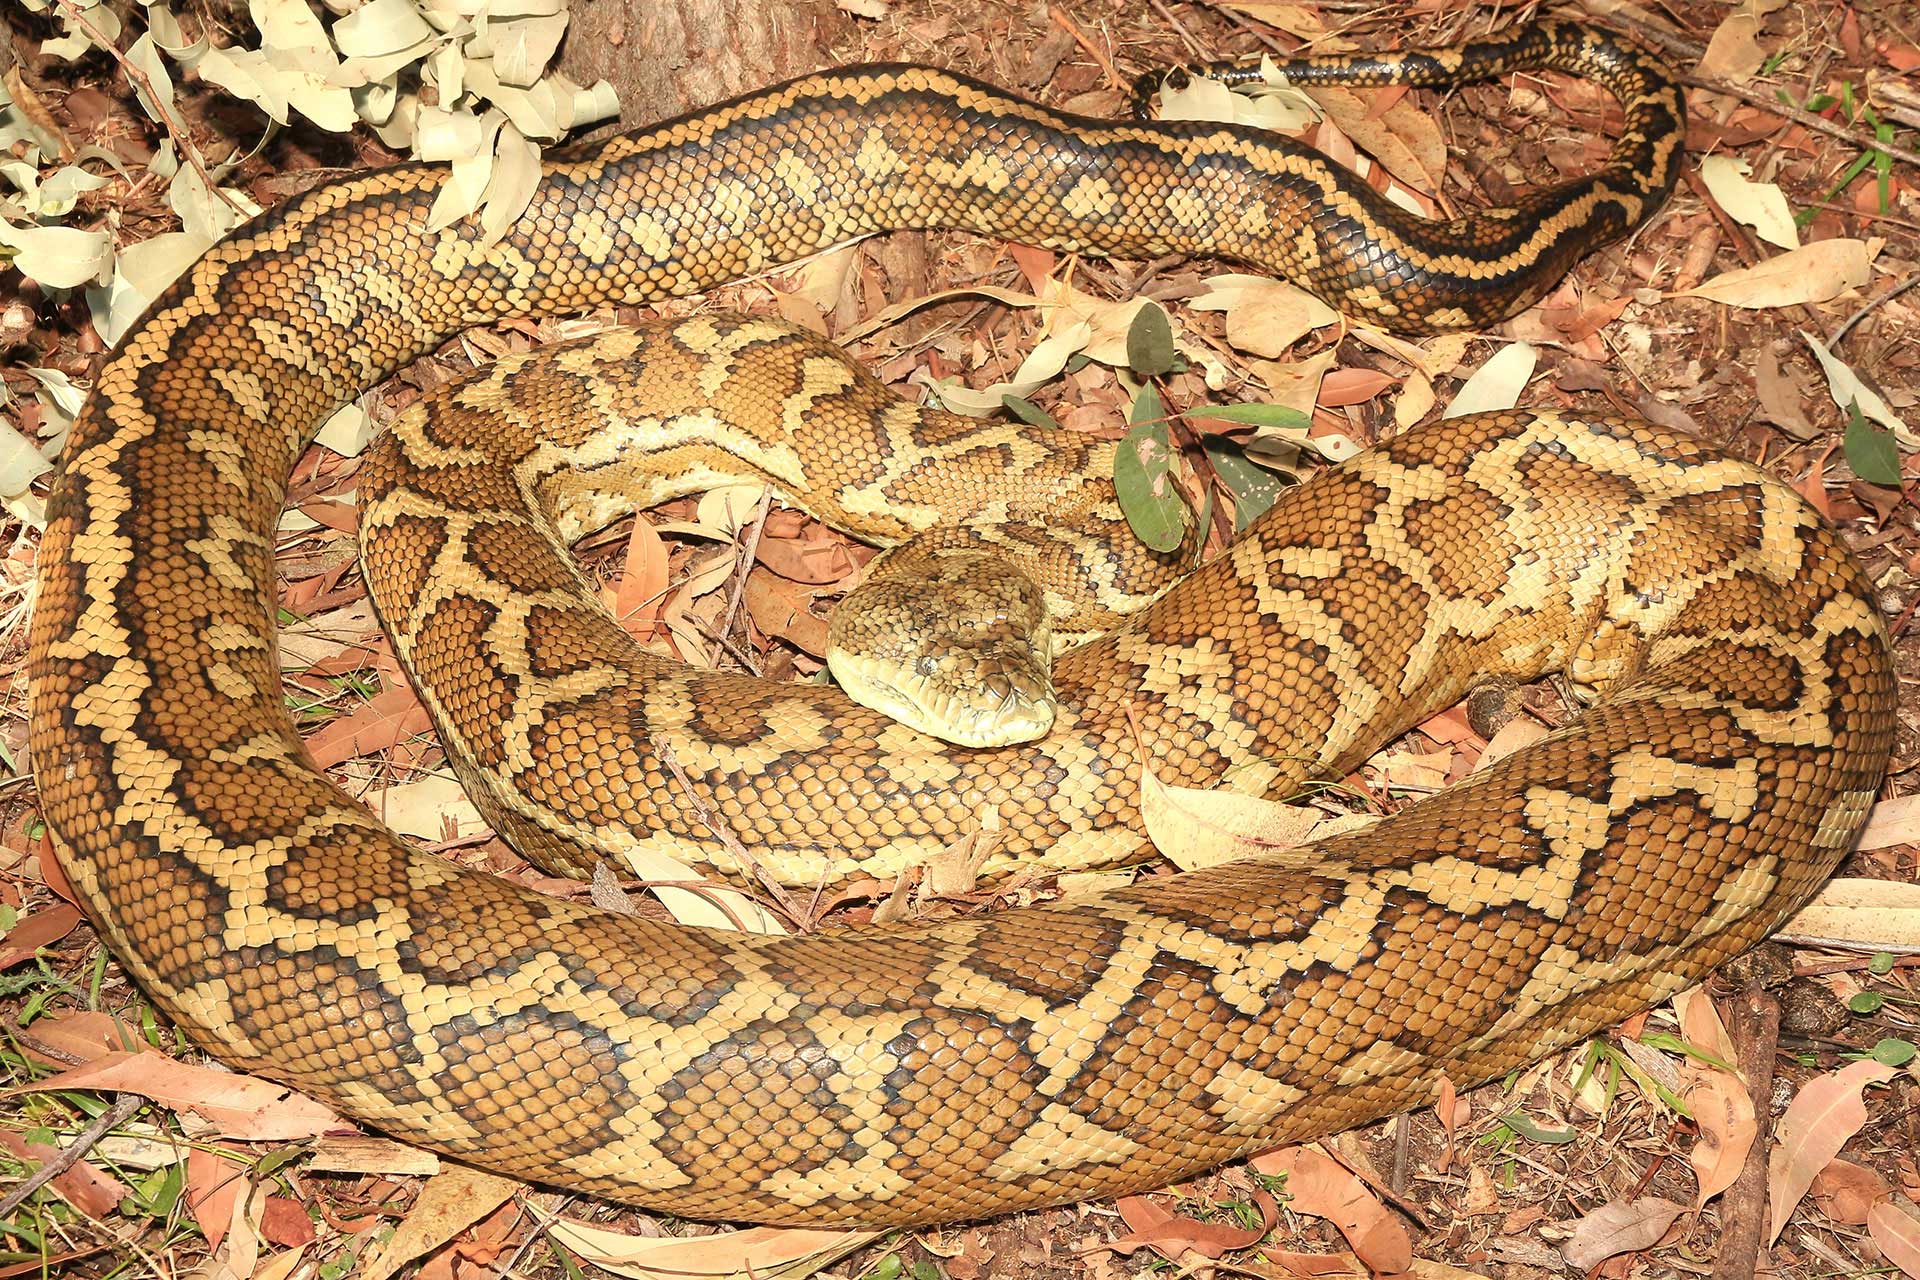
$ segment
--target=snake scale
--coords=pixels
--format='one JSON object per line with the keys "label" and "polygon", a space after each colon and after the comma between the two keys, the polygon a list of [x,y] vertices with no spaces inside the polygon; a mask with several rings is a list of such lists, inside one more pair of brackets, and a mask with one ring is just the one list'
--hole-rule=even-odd
{"label": "snake scale", "polygon": [[[1166,780],[1287,792],[1310,775],[1342,771],[1485,676],[1561,669],[1599,701],[1547,739],[1359,834],[1101,894],[962,920],[777,939],[679,927],[546,897],[412,849],[311,766],[283,707],[275,650],[273,537],[291,466],[324,414],[469,324],[687,294],[875,230],[948,225],[1087,253],[1213,253],[1256,263],[1386,327],[1415,332],[1490,322],[1541,297],[1576,255],[1635,226],[1672,185],[1679,161],[1680,94],[1646,57],[1587,30],[1547,24],[1448,51],[1294,66],[1295,78],[1436,84],[1540,65],[1592,75],[1622,97],[1626,126],[1606,167],[1507,208],[1435,224],[1405,215],[1334,165],[1283,140],[1228,126],[1118,124],[1063,115],[946,71],[887,65],[817,74],[556,160],[524,217],[492,247],[471,226],[425,229],[444,170],[415,164],[355,176],[288,200],[212,250],[159,299],[105,364],[68,444],[39,558],[30,739],[46,817],[69,875],[102,935],[169,1017],[216,1057],[296,1085],[391,1133],[496,1169],[691,1216],[816,1224],[934,1223],[1166,1184],[1252,1150],[1349,1126],[1512,1069],[1670,994],[1765,935],[1831,872],[1876,792],[1891,747],[1895,693],[1886,634],[1863,575],[1834,530],[1764,474],[1650,424],[1526,413],[1479,415],[1416,430],[1290,492],[1234,549],[1109,635],[1059,660],[1063,718],[1041,743],[986,752],[936,745],[823,692],[606,664],[586,651],[599,625],[556,610],[504,618],[481,594],[449,599],[419,666],[457,632],[525,662],[458,683],[472,703],[437,708],[466,772],[543,780],[561,755],[585,756],[573,817],[495,806],[502,829],[565,865],[586,826],[712,853],[648,744],[670,741],[710,813],[803,882],[823,851],[888,868],[996,817],[1009,856],[1040,849],[1105,864],[1146,855],[1136,806],[1144,754]],[[504,540],[465,539],[467,583],[537,574]],[[537,677],[559,694],[532,714],[521,700]],[[449,539],[430,511],[405,538]]]}

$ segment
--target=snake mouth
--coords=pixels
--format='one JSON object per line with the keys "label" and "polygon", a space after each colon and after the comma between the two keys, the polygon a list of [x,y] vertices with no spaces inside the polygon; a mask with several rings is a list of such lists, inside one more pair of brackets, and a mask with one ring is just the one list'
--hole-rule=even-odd
{"label": "snake mouth", "polygon": [[826,662],[834,679],[852,700],[905,726],[954,745],[973,748],[997,748],[1041,740],[1051,732],[1055,718],[1054,691],[1046,674],[1028,669],[1015,674],[996,672],[970,690],[955,690],[936,681],[916,678],[893,665],[830,650]]}

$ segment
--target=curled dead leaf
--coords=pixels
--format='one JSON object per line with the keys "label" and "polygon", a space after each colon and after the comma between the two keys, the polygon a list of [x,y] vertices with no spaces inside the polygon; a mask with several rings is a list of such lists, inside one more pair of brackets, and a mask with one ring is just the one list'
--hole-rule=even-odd
{"label": "curled dead leaf", "polygon": [[1699,1184],[1695,1207],[1699,1208],[1734,1185],[1758,1134],[1752,1096],[1744,1083],[1728,1072],[1715,1069],[1691,1073],[1692,1081],[1684,1090],[1683,1097],[1700,1133],[1688,1156]]}
{"label": "curled dead leaf", "polygon": [[1243,1228],[1225,1223],[1211,1223],[1174,1213],[1144,1196],[1122,1197],[1115,1205],[1131,1230],[1115,1238],[1108,1247],[1127,1255],[1148,1246],[1171,1260],[1180,1261],[1185,1254],[1196,1254],[1212,1260],[1259,1243],[1279,1220],[1279,1206],[1271,1195],[1260,1191],[1252,1199],[1262,1216],[1259,1227]]}
{"label": "curled dead leaf", "polygon": [[1862,240],[1838,238],[1817,242],[1711,278],[1678,296],[1697,297],[1746,309],[1766,309],[1829,301],[1849,288],[1866,284],[1870,273],[1868,246]]}
{"label": "curled dead leaf", "polygon": [[213,1124],[222,1136],[251,1141],[296,1141],[346,1126],[328,1107],[285,1086],[243,1074],[176,1061],[154,1050],[132,1053],[110,1053],[83,1065],[20,1087],[30,1091],[77,1089],[136,1093],[168,1107],[193,1111]]}
{"label": "curled dead leaf", "polygon": [[1156,848],[1181,870],[1192,870],[1255,856],[1267,856],[1302,845],[1322,819],[1314,810],[1224,790],[1192,788],[1161,783],[1151,767],[1151,756],[1143,753],[1141,776],[1141,808],[1143,825]]}
{"label": "curled dead leaf", "polygon": [[1251,1162],[1255,1169],[1271,1176],[1285,1176],[1289,1209],[1327,1219],[1339,1229],[1357,1256],[1376,1274],[1395,1274],[1408,1270],[1413,1265],[1412,1242],[1401,1220],[1379,1201],[1356,1174],[1315,1147],[1288,1147],[1255,1156]]}
{"label": "curled dead leaf", "polygon": [[1766,1241],[1774,1241],[1819,1172],[1833,1160],[1845,1144],[1867,1121],[1863,1092],[1866,1087],[1892,1079],[1895,1069],[1870,1059],[1858,1061],[1811,1079],[1802,1087],[1779,1124],[1778,1141],[1769,1161],[1769,1197],[1771,1217]]}
{"label": "curled dead leaf", "polygon": [[1621,1254],[1641,1251],[1657,1243],[1683,1210],[1682,1205],[1657,1197],[1644,1197],[1639,1199],[1610,1202],[1579,1219],[1574,1225],[1572,1233],[1560,1247],[1561,1254],[1574,1269],[1586,1273],[1607,1259]]}
{"label": "curled dead leaf", "polygon": [[465,1165],[449,1164],[429,1179],[379,1255],[361,1269],[362,1280],[388,1280],[400,1267],[444,1243],[493,1212],[527,1184]]}
{"label": "curled dead leaf", "polygon": [[878,1231],[841,1231],[761,1227],[697,1237],[634,1237],[589,1224],[554,1217],[548,1228],[551,1237],[572,1253],[605,1270],[636,1280],[798,1280],[832,1263],[884,1234]]}
{"label": "curled dead leaf", "polygon": [[1837,1223],[1855,1227],[1866,1225],[1873,1206],[1893,1196],[1892,1188],[1878,1173],[1862,1165],[1836,1158],[1820,1171],[1809,1188],[1809,1193],[1828,1217]]}
{"label": "curled dead leaf", "polygon": [[1869,1235],[1889,1261],[1899,1268],[1911,1280],[1920,1280],[1920,1210],[1903,1196],[1896,1196],[1874,1205],[1869,1212],[1866,1223]]}

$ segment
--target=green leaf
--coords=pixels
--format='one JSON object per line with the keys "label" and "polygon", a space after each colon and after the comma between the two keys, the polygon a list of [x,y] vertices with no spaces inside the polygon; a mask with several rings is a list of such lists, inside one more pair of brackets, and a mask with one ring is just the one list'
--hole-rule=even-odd
{"label": "green leaf", "polygon": [[1843,440],[1843,450],[1850,467],[1859,478],[1873,484],[1898,487],[1902,481],[1897,447],[1891,432],[1867,420],[1859,409],[1857,400],[1849,403],[1847,425]]}
{"label": "green leaf", "polygon": [[308,1153],[308,1147],[303,1144],[289,1144],[270,1152],[260,1160],[254,1171],[255,1177],[267,1177]]}
{"label": "green leaf", "polygon": [[1251,461],[1237,446],[1208,437],[1203,444],[1204,450],[1223,484],[1235,499],[1235,533],[1242,532],[1256,519],[1269,510],[1286,484],[1283,477]]}
{"label": "green leaf", "polygon": [[1127,358],[1129,367],[1143,378],[1165,374],[1173,368],[1176,356],[1170,322],[1166,313],[1158,304],[1150,302],[1137,312],[1129,327],[1127,338]]}
{"label": "green leaf", "polygon": [[1045,411],[1026,398],[1010,394],[1003,394],[1002,405],[1017,418],[1031,425],[1052,429],[1059,429],[1059,423]]}
{"label": "green leaf", "polygon": [[1870,1015],[1878,1012],[1884,1006],[1884,996],[1877,992],[1859,992],[1848,999],[1847,1006],[1852,1013]]}
{"label": "green leaf", "polygon": [[1501,1122],[1522,1136],[1537,1143],[1552,1145],[1561,1145],[1575,1141],[1579,1136],[1577,1130],[1552,1131],[1544,1129],[1521,1113],[1513,1112],[1502,1117]]}
{"label": "green leaf", "polygon": [[1715,1055],[1688,1042],[1673,1034],[1664,1032],[1655,1032],[1642,1035],[1639,1039],[1641,1043],[1653,1048],[1691,1058],[1730,1072],[1737,1072],[1738,1068]]}
{"label": "green leaf", "polygon": [[1877,1043],[1870,1054],[1872,1059],[1887,1066],[1896,1068],[1905,1066],[1914,1059],[1918,1051],[1914,1044],[1906,1040],[1895,1038],[1884,1038]]}
{"label": "green leaf", "polygon": [[1311,419],[1297,410],[1281,404],[1254,403],[1224,406],[1209,406],[1189,411],[1188,417],[1289,429],[1304,429],[1310,426]]}
{"label": "green leaf", "polygon": [[1890,952],[1876,952],[1870,957],[1869,970],[1874,975],[1886,975],[1893,970],[1896,957]]}
{"label": "green leaf", "polygon": [[1157,392],[1150,386],[1142,388],[1128,416],[1134,424],[1120,443],[1114,460],[1115,493],[1130,527],[1145,545],[1159,553],[1178,549],[1187,529],[1187,511],[1171,474],[1175,457]]}

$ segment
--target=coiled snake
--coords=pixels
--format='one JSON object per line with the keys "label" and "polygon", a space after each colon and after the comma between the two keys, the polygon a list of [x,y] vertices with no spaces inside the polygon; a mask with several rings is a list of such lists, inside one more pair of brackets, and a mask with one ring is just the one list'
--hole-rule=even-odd
{"label": "coiled snake", "polygon": [[[1532,1059],[1671,993],[1764,935],[1830,872],[1864,815],[1889,755],[1895,700],[1886,635],[1860,571],[1832,529],[1766,476],[1651,425],[1511,412],[1415,431],[1293,492],[1230,553],[1112,634],[1060,661],[1063,719],[1042,743],[985,752],[936,745],[834,696],[592,657],[598,621],[456,591],[417,622],[438,646],[461,634],[487,655],[438,718],[478,775],[511,772],[575,806],[557,818],[497,805],[501,830],[566,864],[587,834],[717,859],[649,744],[669,742],[712,815],[803,882],[822,851],[895,870],[996,814],[1009,857],[1034,848],[1101,863],[1145,855],[1136,807],[1143,750],[1166,781],[1287,789],[1313,773],[1342,770],[1485,675],[1563,669],[1602,700],[1543,742],[1361,834],[1084,899],[908,928],[774,939],[676,927],[550,899],[410,849],[309,764],[281,702],[274,644],[273,535],[292,462],[325,412],[468,324],[688,293],[877,229],[951,225],[1078,251],[1217,253],[1258,263],[1388,327],[1414,331],[1486,322],[1539,298],[1578,253],[1635,225],[1674,181],[1680,96],[1645,58],[1586,31],[1547,25],[1457,50],[1295,70],[1306,77],[1437,83],[1541,64],[1594,74],[1623,97],[1627,126],[1601,172],[1503,209],[1436,224],[1405,216],[1341,170],[1280,140],[1224,125],[1121,125],[1060,115],[945,71],[870,66],[806,77],[555,162],[526,216],[492,248],[472,228],[424,229],[443,171],[416,165],[369,173],[292,198],[210,252],[155,304],[106,365],[71,437],[39,556],[31,741],[46,816],[71,879],[117,955],[175,1021],[215,1056],[297,1085],[394,1134],[506,1171],[695,1216],[801,1223],[931,1223],[1163,1184],[1253,1149],[1354,1124]],[[459,534],[468,582],[514,583],[540,570],[476,516]],[[453,519],[425,502],[405,518],[428,559]],[[546,783],[562,755],[582,756],[587,781]],[[458,474],[458,436],[420,440]]]}

